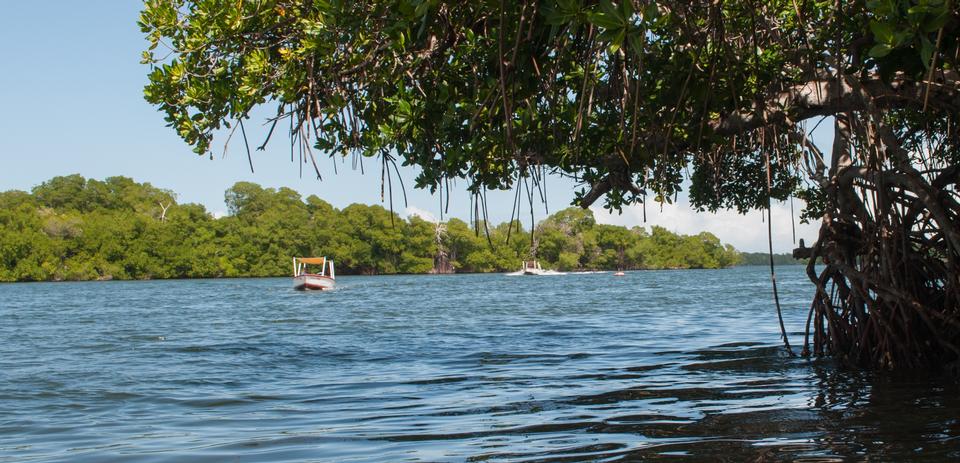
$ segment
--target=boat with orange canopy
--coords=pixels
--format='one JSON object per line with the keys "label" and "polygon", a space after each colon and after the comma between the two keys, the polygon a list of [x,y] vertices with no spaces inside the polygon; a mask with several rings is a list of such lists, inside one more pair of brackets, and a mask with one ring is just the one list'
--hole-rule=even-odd
{"label": "boat with orange canopy", "polygon": [[[294,290],[328,290],[333,289],[335,281],[335,276],[334,263],[332,259],[329,260],[325,257],[293,257],[294,285]],[[319,273],[311,273],[307,271],[308,265],[319,266]]]}

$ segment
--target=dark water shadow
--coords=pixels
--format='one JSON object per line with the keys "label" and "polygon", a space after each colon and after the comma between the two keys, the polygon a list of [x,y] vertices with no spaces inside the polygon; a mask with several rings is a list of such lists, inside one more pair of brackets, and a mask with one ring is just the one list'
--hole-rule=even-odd
{"label": "dark water shadow", "polygon": [[[960,392],[956,384],[933,378],[895,378],[840,369],[831,362],[791,358],[778,346],[727,345],[685,353],[689,361],[660,368],[644,368],[645,373],[630,375],[636,385],[626,388],[573,396],[548,404],[513,403],[491,409],[467,411],[482,414],[522,410],[559,409],[569,413],[584,411],[581,419],[464,433],[384,437],[396,441],[421,441],[457,439],[488,441],[499,438],[532,442],[529,452],[517,451],[518,445],[509,446],[510,452],[501,452],[494,446],[471,457],[469,461],[559,462],[668,460],[673,461],[794,461],[817,462],[873,460],[892,461],[957,461],[960,457]],[[560,439],[580,441],[581,445],[543,446],[543,441]],[[616,410],[642,410],[648,403],[653,405],[650,412],[621,413]],[[663,376],[676,378],[676,384],[664,384]],[[624,375],[607,375],[622,380]]]}

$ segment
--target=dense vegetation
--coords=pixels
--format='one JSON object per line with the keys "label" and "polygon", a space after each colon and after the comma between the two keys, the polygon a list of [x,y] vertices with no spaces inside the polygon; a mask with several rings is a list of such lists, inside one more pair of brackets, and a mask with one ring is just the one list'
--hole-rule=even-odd
{"label": "dense vegetation", "polygon": [[[177,204],[174,193],[120,176],[100,181],[75,175],[53,178],[33,189],[32,193],[9,191],[0,193],[0,281],[19,281],[267,276],[288,275],[291,256],[326,255],[336,260],[339,274],[430,273],[439,250],[446,254],[457,272],[515,271],[522,259],[530,257],[531,241],[529,232],[503,224],[489,229],[489,234],[456,218],[445,223],[437,243],[437,225],[414,216],[406,220],[382,207],[354,204],[339,210],[312,194],[305,199],[289,188],[272,189],[241,181],[224,194],[230,215],[216,219],[198,204]],[[545,266],[563,269],[668,268],[720,268],[736,264],[740,254],[708,233],[682,237],[659,227],[630,229],[596,223],[590,211],[574,208],[559,211],[540,223],[536,232],[537,256]]]}

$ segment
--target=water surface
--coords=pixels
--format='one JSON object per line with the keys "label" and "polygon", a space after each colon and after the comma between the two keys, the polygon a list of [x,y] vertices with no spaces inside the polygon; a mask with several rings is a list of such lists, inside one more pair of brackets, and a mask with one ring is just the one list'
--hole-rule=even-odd
{"label": "water surface", "polygon": [[[490,275],[339,277],[337,290],[327,293],[295,293],[288,279],[0,284],[0,462],[207,461],[629,461],[651,459],[710,461],[957,460],[960,456],[960,393],[955,385],[924,379],[892,379],[839,370],[830,363],[790,358],[781,346],[766,268],[749,267],[718,271],[662,271],[533,277]],[[797,345],[813,292],[800,267],[782,267],[778,276],[787,325]]]}

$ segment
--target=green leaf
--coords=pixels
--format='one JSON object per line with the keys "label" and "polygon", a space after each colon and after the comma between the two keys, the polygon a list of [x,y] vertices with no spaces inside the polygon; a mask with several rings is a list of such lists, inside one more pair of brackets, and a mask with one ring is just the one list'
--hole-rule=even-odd
{"label": "green leaf", "polygon": [[868,55],[874,58],[881,58],[886,56],[893,50],[890,46],[886,44],[877,44],[869,50]]}
{"label": "green leaf", "polygon": [[397,102],[398,106],[398,110],[402,115],[409,116],[412,112],[411,105],[405,100],[400,100]]}
{"label": "green leaf", "polygon": [[574,17],[568,14],[557,11],[552,11],[546,14],[546,24],[553,26],[560,26],[568,23]]}
{"label": "green leaf", "polygon": [[920,53],[922,62],[925,68],[929,70],[932,59],[934,48],[933,44],[924,36],[920,36],[921,42],[921,48]]}
{"label": "green leaf", "polygon": [[950,18],[949,11],[944,11],[943,13],[935,17],[927,19],[923,24],[922,30],[929,33],[937,31],[945,26]]}
{"label": "green leaf", "polygon": [[886,44],[892,44],[893,40],[893,30],[891,25],[887,23],[883,23],[872,20],[870,22],[870,28],[875,38],[876,42]]}
{"label": "green leaf", "polygon": [[629,22],[634,14],[635,12],[633,6],[633,2],[630,0],[621,0],[621,12],[624,20]]}
{"label": "green leaf", "polygon": [[643,17],[645,21],[651,21],[657,19],[660,15],[659,10],[656,3],[651,2],[650,4],[646,6],[643,10]]}
{"label": "green leaf", "polygon": [[588,21],[593,24],[601,28],[613,30],[621,28],[624,26],[623,22],[615,16],[605,13],[600,12],[596,13],[592,13],[588,15]]}
{"label": "green leaf", "polygon": [[620,49],[626,37],[626,32],[622,28],[615,36],[608,47],[609,53],[613,54],[617,53]]}
{"label": "green leaf", "polygon": [[601,8],[603,9],[605,13],[614,16],[619,16],[620,12],[618,8],[609,0],[602,0],[600,3]]}
{"label": "green leaf", "polygon": [[414,13],[416,17],[420,17],[424,16],[427,12],[429,7],[430,7],[430,3],[427,1],[423,1],[423,2],[416,6],[415,11]]}
{"label": "green leaf", "polygon": [[640,34],[630,34],[628,37],[628,42],[631,48],[636,55],[639,56],[643,55],[645,51],[644,48],[644,36]]}

